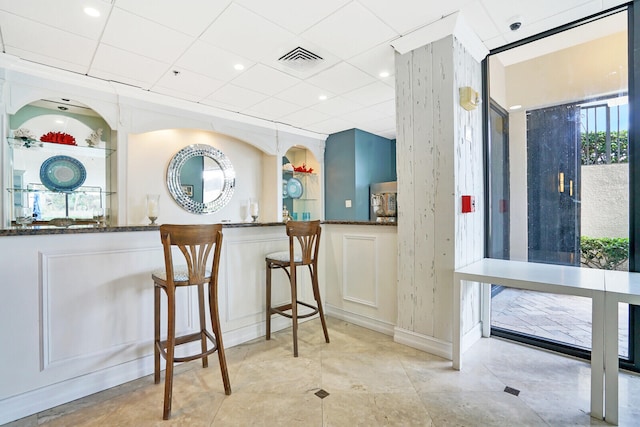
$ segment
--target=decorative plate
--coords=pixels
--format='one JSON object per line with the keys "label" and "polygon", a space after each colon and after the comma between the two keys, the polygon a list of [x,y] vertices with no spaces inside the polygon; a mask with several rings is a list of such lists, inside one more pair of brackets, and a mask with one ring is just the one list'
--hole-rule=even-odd
{"label": "decorative plate", "polygon": [[296,199],[301,197],[303,193],[303,187],[301,182],[296,178],[290,178],[287,182],[286,189],[288,194],[290,198]]}
{"label": "decorative plate", "polygon": [[44,186],[52,191],[69,192],[75,190],[83,184],[86,178],[86,170],[83,164],[76,159],[68,156],[58,155],[49,158],[42,163],[40,170],[40,178]]}
{"label": "decorative plate", "polygon": [[288,180],[284,179],[283,180],[283,198],[287,198],[290,196],[288,195],[287,186]]}

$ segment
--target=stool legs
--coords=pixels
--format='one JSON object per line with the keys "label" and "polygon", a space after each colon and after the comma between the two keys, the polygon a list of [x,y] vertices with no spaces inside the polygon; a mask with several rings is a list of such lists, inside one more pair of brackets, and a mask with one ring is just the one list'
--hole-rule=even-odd
{"label": "stool legs", "polygon": [[[311,265],[308,265],[311,278],[313,293],[317,308],[302,302],[298,302],[297,289],[297,268],[290,269],[284,266],[274,265],[267,261],[266,264],[266,340],[270,340],[271,334],[271,317],[274,313],[283,315],[292,319],[293,351],[294,357],[298,357],[298,304],[303,304],[313,309],[316,308],[320,318],[323,330],[325,341],[329,343],[328,331],[324,315],[316,272],[314,270]],[[273,308],[272,305],[272,280],[271,276],[273,268],[280,268],[288,275],[290,288],[291,299],[291,303]],[[283,310],[291,310],[291,314],[283,313]],[[316,313],[301,315],[304,318]]]}
{"label": "stool legs", "polygon": [[298,308],[297,299],[297,281],[296,272],[297,268],[291,268],[290,277],[291,299],[292,324],[293,334],[293,343],[294,357],[298,357],[298,348],[297,333],[298,329],[297,306]]}
{"label": "stool legs", "polygon": [[218,356],[225,392],[226,395],[231,395],[231,389],[224,348],[222,334],[219,317],[217,294],[214,290],[210,288],[209,297],[210,316],[212,324],[212,328],[215,338]]}
{"label": "stool legs", "polygon": [[312,285],[314,296],[317,306],[325,338],[326,343],[330,342],[322,305],[319,289],[318,281],[316,272],[313,270],[311,265],[308,265],[311,276],[312,281]]}
{"label": "stool legs", "polygon": [[[204,285],[197,285],[198,291],[199,315],[200,332],[201,348],[201,352],[204,353],[207,351],[207,338],[205,332],[206,328],[205,321],[204,291]],[[202,359],[202,367],[207,369],[208,365],[208,357],[204,356]]]}
{"label": "stool legs", "polygon": [[157,384],[160,382],[160,294],[161,290],[160,287],[154,284],[154,383]]}
{"label": "stool legs", "polygon": [[163,419],[168,421],[171,410],[174,361],[175,345],[175,290],[167,290],[167,299],[168,297],[167,310],[168,323],[167,334],[166,361],[165,382],[164,402],[163,411]]}
{"label": "stool legs", "polygon": [[[206,321],[204,301],[204,285],[198,285],[198,298],[200,330],[195,336],[176,337],[175,326],[176,322],[175,303],[175,289],[164,289],[167,296],[167,337],[164,352],[166,363],[163,414],[163,419],[168,420],[170,416],[172,403],[172,391],[176,343],[183,344],[190,341],[200,339],[203,356],[192,356],[188,359],[177,359],[181,361],[188,360],[198,357],[202,358],[203,369],[208,367],[208,358],[206,354],[213,351],[207,349],[207,342]],[[220,325],[217,296],[214,289],[209,288],[209,305],[215,349],[218,355],[223,382],[226,396],[231,394],[231,388],[222,338],[222,333]],[[154,381],[157,385],[160,381],[160,360],[162,344],[160,338],[160,299],[161,287],[156,285],[154,289],[154,339]]]}
{"label": "stool legs", "polygon": [[266,261],[266,340],[270,340],[271,334],[271,316],[272,312],[271,307],[271,265],[269,261]]}

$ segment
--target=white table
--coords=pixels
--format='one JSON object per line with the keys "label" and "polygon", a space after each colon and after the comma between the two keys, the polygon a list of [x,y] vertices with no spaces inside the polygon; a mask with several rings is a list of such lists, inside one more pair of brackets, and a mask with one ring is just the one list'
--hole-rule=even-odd
{"label": "white table", "polygon": [[[454,271],[454,314],[453,337],[453,368],[459,371],[462,367],[461,345],[463,336],[462,324],[463,286],[472,282],[501,285],[507,287],[559,294],[587,297],[592,299],[592,340],[591,363],[591,417],[604,419],[603,403],[604,399],[604,347],[605,313],[604,270],[575,267],[494,259],[484,259]],[[488,330],[490,323],[490,310],[485,308],[482,312],[483,329]],[[616,316],[615,346],[617,350],[617,317]],[[616,352],[616,371],[617,369],[617,351]],[[617,374],[615,387],[617,392]],[[617,414],[617,398],[616,400],[616,416]],[[607,412],[607,421],[610,422]]]}
{"label": "white table", "polygon": [[619,369],[618,320],[618,303],[626,303],[640,305],[640,274],[636,273],[620,271],[605,271],[605,356],[605,409],[606,421],[613,424],[618,424],[618,373]]}

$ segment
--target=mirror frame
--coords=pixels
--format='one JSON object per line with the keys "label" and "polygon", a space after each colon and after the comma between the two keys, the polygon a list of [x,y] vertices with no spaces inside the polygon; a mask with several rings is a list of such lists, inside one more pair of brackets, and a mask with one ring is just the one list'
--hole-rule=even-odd
{"label": "mirror frame", "polygon": [[[167,186],[170,193],[174,199],[182,208],[191,213],[198,214],[206,214],[215,213],[227,205],[233,194],[235,187],[235,171],[229,159],[219,150],[211,146],[204,144],[195,144],[184,147],[174,155],[169,164],[167,170]],[[207,157],[215,161],[219,166],[224,176],[223,187],[218,197],[212,201],[206,203],[195,201],[184,192],[180,180],[180,174],[182,166],[190,159],[197,156],[202,156]]]}

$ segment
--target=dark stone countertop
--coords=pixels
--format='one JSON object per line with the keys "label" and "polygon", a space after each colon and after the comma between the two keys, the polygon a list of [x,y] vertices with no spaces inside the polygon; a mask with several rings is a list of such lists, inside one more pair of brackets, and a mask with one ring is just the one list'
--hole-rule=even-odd
{"label": "dark stone countertop", "polygon": [[[85,225],[81,226],[60,227],[46,226],[30,226],[26,228],[22,228],[16,227],[0,229],[0,237],[5,236],[22,236],[68,234],[110,233],[121,232],[154,231],[159,230],[159,225],[114,226],[100,227],[88,226]],[[333,225],[363,225],[386,226],[397,226],[395,222],[352,221],[343,220],[326,220],[322,224]],[[272,222],[260,223],[223,223],[223,228],[245,228],[262,227],[281,226],[285,224],[281,222]]]}

